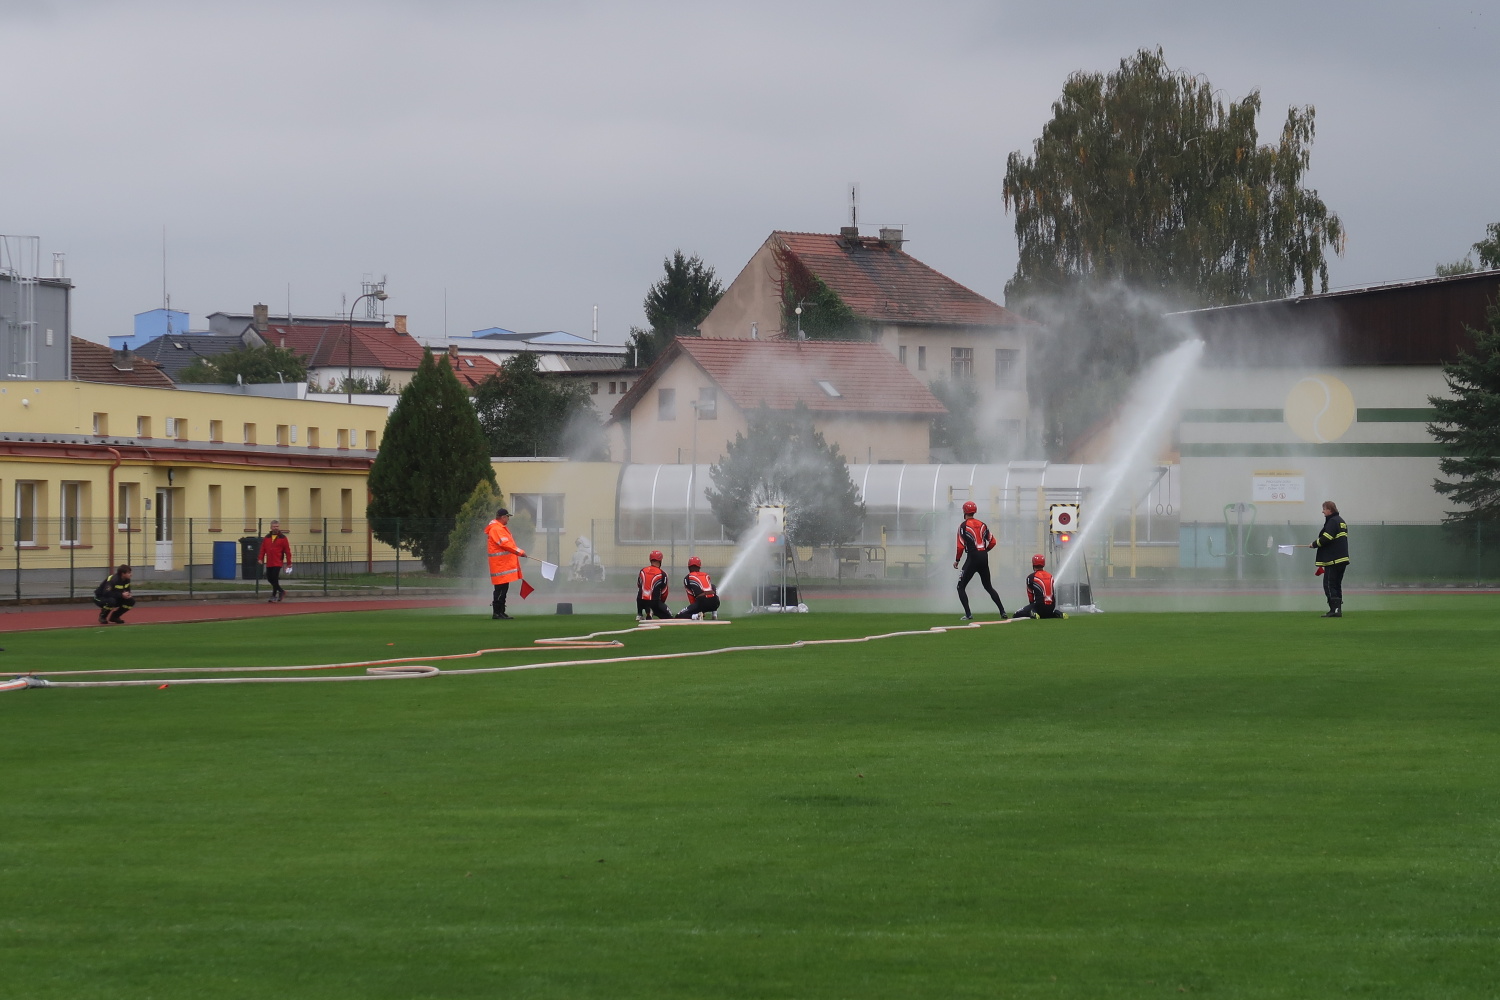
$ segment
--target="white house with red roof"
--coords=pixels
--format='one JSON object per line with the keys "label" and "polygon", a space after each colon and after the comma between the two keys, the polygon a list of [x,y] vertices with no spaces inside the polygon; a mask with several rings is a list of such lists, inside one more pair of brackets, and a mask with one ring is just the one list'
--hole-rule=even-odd
{"label": "white house with red roof", "polygon": [[762,406],[785,412],[802,403],[812,414],[814,425],[852,463],[927,463],[932,420],[946,411],[925,384],[876,344],[851,341],[770,341],[684,338],[677,339],[614,406],[610,422],[612,454],[628,463],[694,462],[705,464],[719,461],[736,434],[747,430],[747,414]]}
{"label": "white house with red roof", "polygon": [[978,391],[979,412],[975,414],[977,429],[993,444],[991,460],[1022,457],[1030,408],[1026,386],[1027,340],[1036,325],[905,253],[902,229],[881,229],[879,237],[861,237],[856,227],[845,227],[838,235],[774,231],[752,257],[699,327],[703,339],[772,340],[797,339],[795,320],[789,323],[783,307],[783,290],[789,279],[788,268],[804,268],[831,289],[869,329],[873,342],[890,354],[905,371],[926,385],[942,379],[965,381]]}

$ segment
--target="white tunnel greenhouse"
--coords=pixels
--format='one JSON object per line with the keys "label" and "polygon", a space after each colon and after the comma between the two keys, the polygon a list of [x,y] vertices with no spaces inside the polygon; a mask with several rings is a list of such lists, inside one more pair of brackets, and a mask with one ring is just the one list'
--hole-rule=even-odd
{"label": "white tunnel greenhouse", "polygon": [[[1032,523],[1054,503],[1087,503],[1089,495],[1101,485],[1108,469],[1101,465],[1065,465],[1042,462],[1013,462],[1005,465],[905,464],[849,465],[849,472],[867,508],[860,541],[866,544],[919,545],[934,532],[947,533],[963,502],[974,500],[981,516],[998,529],[1006,523]],[[732,544],[711,509],[706,494],[712,483],[709,465],[668,464],[623,466],[617,492],[616,524],[620,543],[656,544],[688,540],[690,514],[692,539],[701,544]],[[1118,516],[1125,516],[1133,502],[1148,538],[1154,534],[1175,544],[1179,506],[1177,466],[1158,466],[1118,499]]]}

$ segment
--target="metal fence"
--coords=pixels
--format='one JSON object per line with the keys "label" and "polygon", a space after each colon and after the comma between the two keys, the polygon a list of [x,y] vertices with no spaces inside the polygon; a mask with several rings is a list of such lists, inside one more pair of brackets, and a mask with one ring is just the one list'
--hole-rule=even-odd
{"label": "metal fence", "polygon": [[[265,586],[263,569],[258,562],[259,547],[273,519],[260,517],[248,525],[222,518],[158,517],[141,522],[128,518],[113,524],[106,518],[58,517],[14,517],[0,547],[0,600],[87,597],[118,564],[131,565],[136,592],[182,593],[187,596],[228,591],[260,592]],[[452,521],[395,520],[376,533],[365,519],[285,518],[279,522],[291,545],[293,572],[282,580],[285,587],[305,592],[324,593],[353,586],[396,589],[430,581],[410,550],[411,537],[444,537]]]}

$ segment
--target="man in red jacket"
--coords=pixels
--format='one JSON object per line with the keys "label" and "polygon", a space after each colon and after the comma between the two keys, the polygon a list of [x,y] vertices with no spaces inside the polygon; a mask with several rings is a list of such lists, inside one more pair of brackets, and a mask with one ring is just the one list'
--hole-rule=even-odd
{"label": "man in red jacket", "polygon": [[655,549],[649,556],[650,564],[641,570],[638,576],[638,584],[636,602],[637,619],[649,619],[654,616],[663,619],[670,619],[674,617],[666,604],[668,593],[668,583],[666,575],[661,568],[663,553]]}
{"label": "man in red jacket", "polygon": [[964,610],[963,621],[973,620],[966,591],[967,585],[974,576],[978,575],[983,588],[993,600],[1002,619],[1006,614],[1002,601],[992,585],[988,559],[988,552],[995,547],[996,541],[985,523],[976,518],[977,506],[973,501],[967,501],[962,505],[965,519],[958,529],[954,568],[958,568],[960,558],[965,558],[964,566],[957,586],[958,594]]}
{"label": "man in red jacket", "polygon": [[272,588],[272,595],[268,603],[280,602],[284,597],[285,592],[280,583],[280,575],[283,568],[290,570],[292,563],[292,556],[289,541],[281,531],[278,519],[270,522],[270,533],[263,539],[259,551],[259,562],[265,567],[266,577]]}

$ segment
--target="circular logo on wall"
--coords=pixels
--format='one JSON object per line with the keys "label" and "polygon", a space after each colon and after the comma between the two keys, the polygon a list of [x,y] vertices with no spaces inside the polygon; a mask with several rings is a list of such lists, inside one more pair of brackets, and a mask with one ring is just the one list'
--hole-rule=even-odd
{"label": "circular logo on wall", "polygon": [[1356,410],[1352,393],[1345,383],[1329,374],[1303,378],[1291,388],[1284,405],[1284,421],[1301,439],[1310,443],[1329,443],[1337,440],[1345,434],[1354,421]]}

